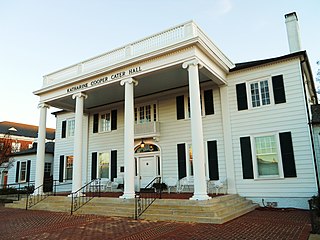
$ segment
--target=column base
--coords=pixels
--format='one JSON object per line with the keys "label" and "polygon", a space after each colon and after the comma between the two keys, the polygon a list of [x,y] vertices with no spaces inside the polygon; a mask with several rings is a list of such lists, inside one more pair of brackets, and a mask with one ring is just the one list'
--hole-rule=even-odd
{"label": "column base", "polygon": [[121,196],[118,198],[127,199],[134,199],[136,194],[135,193],[135,192],[131,193],[125,193]]}
{"label": "column base", "polygon": [[197,200],[201,201],[204,200],[208,200],[212,198],[210,197],[206,194],[195,194],[188,200]]}

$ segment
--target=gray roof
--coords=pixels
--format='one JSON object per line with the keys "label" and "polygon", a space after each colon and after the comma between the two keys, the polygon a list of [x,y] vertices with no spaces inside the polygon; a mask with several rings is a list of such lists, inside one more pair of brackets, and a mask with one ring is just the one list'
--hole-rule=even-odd
{"label": "gray roof", "polygon": [[[8,133],[13,136],[20,136],[33,138],[37,138],[38,136],[38,126],[31,125],[18,123],[6,121],[2,121],[4,122],[0,122],[0,134],[8,134]],[[46,135],[46,139],[53,140],[55,139],[55,129],[49,128],[47,128]]]}

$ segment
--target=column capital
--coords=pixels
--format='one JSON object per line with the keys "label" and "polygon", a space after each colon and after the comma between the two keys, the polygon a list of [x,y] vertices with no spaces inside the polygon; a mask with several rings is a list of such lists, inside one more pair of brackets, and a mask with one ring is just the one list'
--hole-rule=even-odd
{"label": "column capital", "polygon": [[50,108],[50,106],[48,104],[40,102],[38,105],[38,108]]}
{"label": "column capital", "polygon": [[84,97],[84,99],[85,99],[89,96],[81,92],[78,93],[76,93],[72,95],[72,99],[74,99]]}
{"label": "column capital", "polygon": [[136,79],[131,78],[127,78],[122,80],[121,79],[120,85],[123,86],[127,83],[131,84],[134,83],[136,87],[138,85],[138,81],[134,80]]}
{"label": "column capital", "polygon": [[196,66],[197,64],[200,70],[203,66],[198,59],[192,59],[188,61],[187,61],[182,64],[182,66],[184,69],[188,69],[190,65]]}

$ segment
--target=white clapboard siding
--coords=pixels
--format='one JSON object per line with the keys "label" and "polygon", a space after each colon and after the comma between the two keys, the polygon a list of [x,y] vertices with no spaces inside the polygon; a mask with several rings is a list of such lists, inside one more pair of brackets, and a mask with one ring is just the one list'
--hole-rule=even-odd
{"label": "white clapboard siding", "polygon": [[[313,196],[316,190],[313,159],[308,126],[303,89],[303,82],[300,70],[300,63],[298,59],[293,59],[276,64],[238,72],[230,75],[228,79],[229,86],[228,95],[230,106],[230,110],[234,156],[237,192],[241,195],[251,197],[308,197]],[[290,131],[292,135],[293,146],[297,173],[297,178],[292,178],[263,180],[243,179],[240,146],[240,137],[272,132],[276,133]],[[265,106],[260,108],[240,111],[237,110],[236,90],[236,84],[269,76],[279,75],[283,74],[286,97],[286,103]],[[250,94],[247,99],[250,101]],[[269,87],[272,92],[272,86]]]}

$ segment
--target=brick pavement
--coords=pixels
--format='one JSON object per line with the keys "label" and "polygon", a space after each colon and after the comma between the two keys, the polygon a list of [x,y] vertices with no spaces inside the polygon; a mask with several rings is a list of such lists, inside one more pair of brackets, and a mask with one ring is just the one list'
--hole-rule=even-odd
{"label": "brick pavement", "polygon": [[15,209],[5,208],[0,206],[0,239],[78,239],[93,239],[97,240],[102,239],[121,239],[130,240],[141,239],[145,240],[158,239],[164,240],[168,239],[178,240],[199,239],[203,240],[212,239],[248,239],[260,240],[267,239],[278,240],[282,239],[299,240],[307,240],[311,229],[309,221],[309,212],[300,210],[265,210],[261,208],[231,221],[221,225],[197,223],[181,223],[175,222],[134,220],[126,218],[95,216],[95,215],[71,215],[64,213]]}

